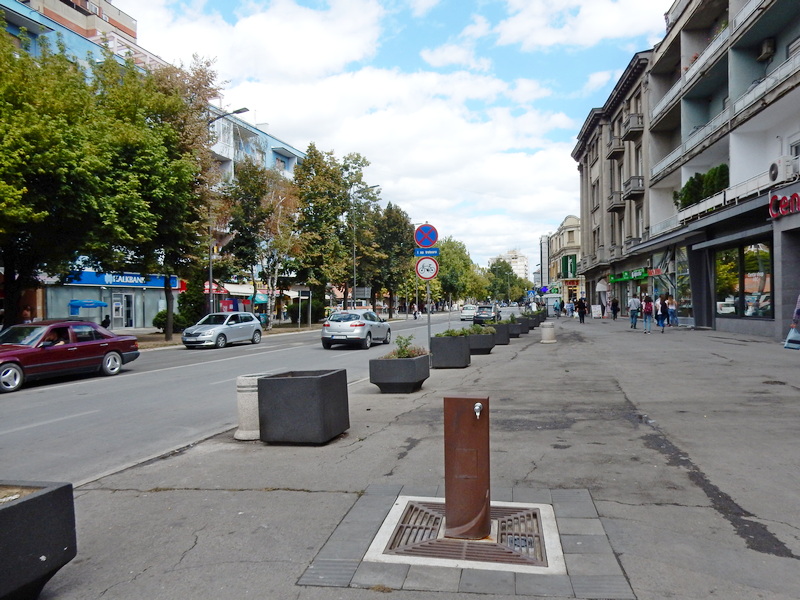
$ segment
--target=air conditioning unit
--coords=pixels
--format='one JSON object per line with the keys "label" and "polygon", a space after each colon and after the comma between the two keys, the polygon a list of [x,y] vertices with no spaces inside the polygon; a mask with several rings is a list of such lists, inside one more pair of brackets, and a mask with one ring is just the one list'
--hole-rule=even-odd
{"label": "air conditioning unit", "polygon": [[769,178],[771,182],[784,181],[791,178],[796,173],[797,167],[797,162],[795,157],[789,156],[780,156],[770,165],[769,172]]}
{"label": "air conditioning unit", "polygon": [[760,62],[766,61],[770,59],[775,55],[776,47],[775,38],[767,38],[762,41],[759,55],[756,60]]}

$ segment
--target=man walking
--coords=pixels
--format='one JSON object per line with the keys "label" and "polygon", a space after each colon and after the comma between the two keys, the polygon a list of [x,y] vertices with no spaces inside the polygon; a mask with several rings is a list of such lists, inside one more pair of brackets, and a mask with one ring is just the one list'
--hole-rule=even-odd
{"label": "man walking", "polygon": [[630,326],[632,329],[636,329],[638,319],[639,311],[641,307],[641,302],[637,296],[633,296],[628,303],[628,307],[630,316]]}

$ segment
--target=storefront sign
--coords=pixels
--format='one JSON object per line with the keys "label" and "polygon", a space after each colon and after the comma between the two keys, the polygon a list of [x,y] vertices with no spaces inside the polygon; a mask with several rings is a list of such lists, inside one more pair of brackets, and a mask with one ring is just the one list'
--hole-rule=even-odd
{"label": "storefront sign", "polygon": [[[130,273],[100,273],[88,270],[74,273],[72,283],[78,285],[94,285],[121,287],[164,288],[165,277],[161,275],[145,275]],[[178,278],[175,276],[169,276],[170,287],[174,289],[178,287]]]}
{"label": "storefront sign", "polygon": [[795,192],[789,196],[784,196],[774,193],[769,196],[769,214],[772,219],[775,219],[795,213],[800,213],[800,194]]}
{"label": "storefront sign", "polygon": [[652,276],[656,276],[663,275],[663,269],[661,268],[652,268],[647,270],[648,275],[652,277]]}
{"label": "storefront sign", "polygon": [[624,271],[620,274],[613,274],[609,275],[609,282],[613,283],[646,278],[648,277],[648,270],[645,268],[638,268],[631,271]]}

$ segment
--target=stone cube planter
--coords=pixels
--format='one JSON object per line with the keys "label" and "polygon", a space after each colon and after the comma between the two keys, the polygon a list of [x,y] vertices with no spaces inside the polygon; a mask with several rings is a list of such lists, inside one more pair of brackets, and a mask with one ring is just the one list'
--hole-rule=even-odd
{"label": "stone cube planter", "polygon": [[511,323],[508,325],[509,329],[509,338],[519,338],[521,334],[522,325],[518,322],[514,323]]}
{"label": "stone cube planter", "polygon": [[430,355],[423,355],[418,357],[408,358],[388,358],[370,359],[369,366],[370,382],[378,386],[382,393],[409,393],[419,390],[424,382],[430,375]]}
{"label": "stone cube planter", "polygon": [[483,354],[489,354],[495,345],[495,340],[494,338],[495,334],[490,333],[488,334],[472,334],[467,336],[469,342],[470,354],[474,355]]}
{"label": "stone cube planter", "polygon": [[465,336],[450,336],[446,337],[430,337],[430,350],[432,357],[432,362],[431,366],[435,369],[452,368],[464,368],[470,365],[471,359],[469,339]]}
{"label": "stone cube planter", "polygon": [[510,344],[510,335],[509,324],[505,323],[499,323],[491,325],[495,330],[495,345],[506,345]]}
{"label": "stone cube planter", "polygon": [[297,443],[324,444],[350,428],[349,415],[349,404],[346,373],[345,369],[312,371],[293,371],[262,377],[258,381],[259,428],[261,441],[272,443]]}
{"label": "stone cube planter", "polygon": [[531,326],[531,320],[527,317],[519,317],[518,319],[520,323],[521,327],[521,334],[528,334],[530,330]]}
{"label": "stone cube planter", "polygon": [[0,480],[0,599],[21,600],[35,600],[45,585],[56,572],[76,556],[77,549],[73,494],[72,484],[67,483],[11,481]]}

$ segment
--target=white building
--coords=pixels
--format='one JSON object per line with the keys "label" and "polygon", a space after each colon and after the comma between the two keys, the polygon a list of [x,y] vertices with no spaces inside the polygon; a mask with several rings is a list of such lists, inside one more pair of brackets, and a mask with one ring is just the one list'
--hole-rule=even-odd
{"label": "white building", "polygon": [[489,266],[501,260],[507,262],[511,267],[513,272],[520,278],[524,280],[530,280],[531,276],[529,265],[529,260],[527,256],[522,254],[519,250],[515,249],[507,252],[494,258],[489,261]]}

